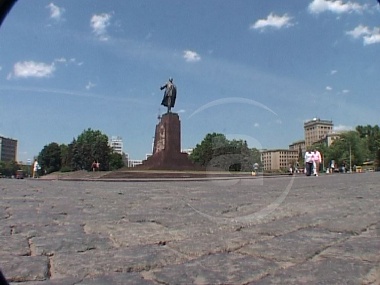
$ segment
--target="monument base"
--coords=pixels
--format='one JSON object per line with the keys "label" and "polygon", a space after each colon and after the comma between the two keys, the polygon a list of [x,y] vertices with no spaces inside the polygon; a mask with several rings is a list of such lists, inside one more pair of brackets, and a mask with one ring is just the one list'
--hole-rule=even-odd
{"label": "monument base", "polygon": [[190,160],[187,153],[180,153],[175,156],[168,156],[163,153],[157,153],[159,154],[153,155],[143,162],[143,164],[136,166],[136,169],[143,170],[176,170],[180,171],[185,170],[199,170],[201,169],[195,166]]}
{"label": "monument base", "polygon": [[174,113],[166,113],[161,117],[160,121],[156,126],[153,153],[153,155],[146,160],[142,162],[144,163],[136,168],[140,169],[163,170],[199,170],[200,168],[193,164],[188,157],[188,154],[181,152],[181,147],[180,122],[178,114]]}

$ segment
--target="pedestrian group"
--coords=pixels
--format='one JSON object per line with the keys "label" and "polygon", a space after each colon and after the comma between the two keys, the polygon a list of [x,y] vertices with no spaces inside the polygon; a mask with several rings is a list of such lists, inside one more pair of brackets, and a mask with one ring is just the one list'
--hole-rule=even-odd
{"label": "pedestrian group", "polygon": [[319,171],[320,165],[322,161],[321,153],[316,149],[313,150],[315,151],[311,151],[310,149],[306,151],[304,159],[305,161],[305,172],[306,176],[310,176],[312,175],[317,176],[319,175]]}

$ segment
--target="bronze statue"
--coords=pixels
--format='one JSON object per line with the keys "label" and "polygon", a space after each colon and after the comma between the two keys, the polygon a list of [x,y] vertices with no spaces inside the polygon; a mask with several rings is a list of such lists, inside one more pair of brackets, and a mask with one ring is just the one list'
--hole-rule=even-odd
{"label": "bronze statue", "polygon": [[165,89],[164,96],[162,100],[161,105],[162,105],[168,108],[167,111],[168,114],[170,112],[172,107],[174,107],[176,98],[176,94],[177,90],[176,87],[173,82],[173,78],[169,78],[169,81],[164,85],[160,87],[160,91],[161,90]]}

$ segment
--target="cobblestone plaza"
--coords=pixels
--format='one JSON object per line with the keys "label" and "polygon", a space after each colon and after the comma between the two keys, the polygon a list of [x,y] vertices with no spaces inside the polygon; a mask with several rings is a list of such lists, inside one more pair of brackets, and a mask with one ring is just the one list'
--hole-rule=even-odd
{"label": "cobblestone plaza", "polygon": [[271,178],[249,177],[230,179],[142,179],[138,181],[77,181],[26,179],[22,180],[0,179],[0,267],[11,284],[29,285],[152,284],[380,284],[380,173],[375,173],[323,175],[319,177],[289,176]]}

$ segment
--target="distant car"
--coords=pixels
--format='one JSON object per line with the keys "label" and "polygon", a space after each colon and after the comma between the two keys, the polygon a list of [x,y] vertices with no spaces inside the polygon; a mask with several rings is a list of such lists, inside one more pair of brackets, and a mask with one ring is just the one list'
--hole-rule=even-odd
{"label": "distant car", "polygon": [[16,173],[16,177],[15,175],[16,179],[24,179],[24,171],[22,170],[17,170]]}

